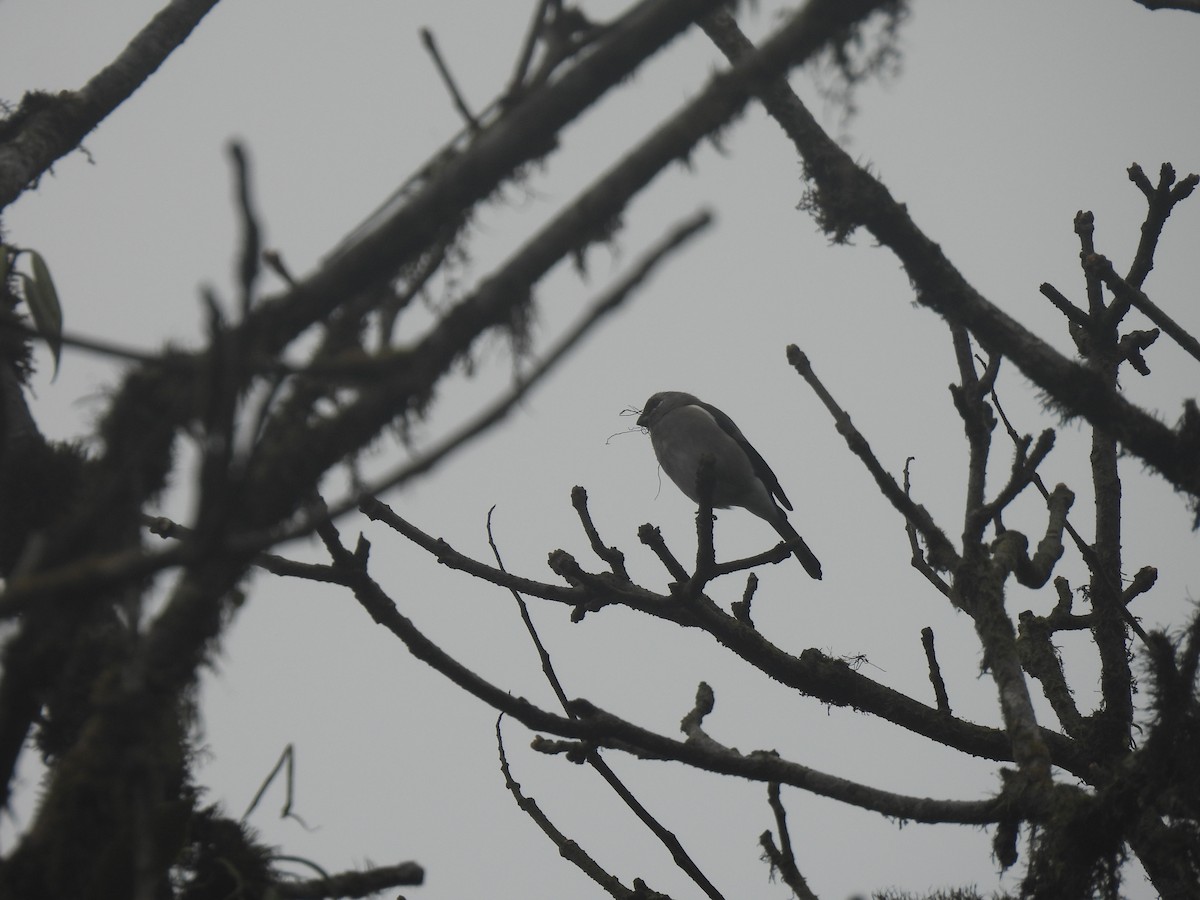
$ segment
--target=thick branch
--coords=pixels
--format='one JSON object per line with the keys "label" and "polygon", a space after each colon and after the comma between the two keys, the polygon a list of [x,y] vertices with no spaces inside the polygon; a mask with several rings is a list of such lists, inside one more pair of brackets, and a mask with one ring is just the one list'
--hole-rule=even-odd
{"label": "thick branch", "polygon": [[17,112],[6,122],[0,123],[0,209],[5,208],[58,159],[76,149],[85,136],[138,89],[187,38],[200,21],[216,4],[217,0],[174,0],[160,10],[119,55],[79,90],[56,95],[28,94]]}

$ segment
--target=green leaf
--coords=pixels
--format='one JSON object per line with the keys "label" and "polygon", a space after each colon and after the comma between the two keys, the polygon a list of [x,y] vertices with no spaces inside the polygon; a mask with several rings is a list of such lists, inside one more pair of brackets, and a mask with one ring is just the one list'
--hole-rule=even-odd
{"label": "green leaf", "polygon": [[42,256],[34,250],[27,250],[31,260],[32,276],[22,276],[25,298],[38,332],[51,349],[54,361],[54,376],[57,376],[61,354],[63,317],[58,295],[48,268]]}

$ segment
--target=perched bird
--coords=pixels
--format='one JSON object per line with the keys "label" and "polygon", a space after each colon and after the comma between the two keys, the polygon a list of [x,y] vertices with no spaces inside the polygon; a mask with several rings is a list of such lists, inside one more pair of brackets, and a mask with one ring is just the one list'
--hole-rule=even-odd
{"label": "perched bird", "polygon": [[685,495],[698,503],[697,472],[702,458],[708,454],[714,461],[712,499],[713,508],[743,507],[771,524],[792,548],[796,557],[813,579],[821,579],[822,573],[820,563],[788,520],[785,511],[793,510],[774,473],[732,420],[720,410],[688,393],[668,391],[654,394],[647,401],[636,423],[649,431],[653,448],[661,467]]}

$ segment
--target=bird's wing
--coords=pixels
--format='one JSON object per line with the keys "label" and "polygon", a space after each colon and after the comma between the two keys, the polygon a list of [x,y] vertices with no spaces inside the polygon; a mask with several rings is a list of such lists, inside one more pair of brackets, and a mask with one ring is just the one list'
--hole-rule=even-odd
{"label": "bird's wing", "polygon": [[724,432],[734,439],[750,460],[755,473],[767,488],[768,492],[778,499],[783,508],[789,511],[793,509],[778,481],[777,477],[763,458],[744,436],[732,419],[715,406],[702,401],[696,401],[698,405],[712,415]]}

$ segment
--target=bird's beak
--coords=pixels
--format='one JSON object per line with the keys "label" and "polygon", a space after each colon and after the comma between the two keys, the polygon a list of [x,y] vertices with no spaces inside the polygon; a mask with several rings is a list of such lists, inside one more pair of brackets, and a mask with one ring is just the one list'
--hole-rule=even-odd
{"label": "bird's beak", "polygon": [[645,413],[641,413],[636,421],[636,425],[643,427],[647,427],[646,420],[647,417]]}

